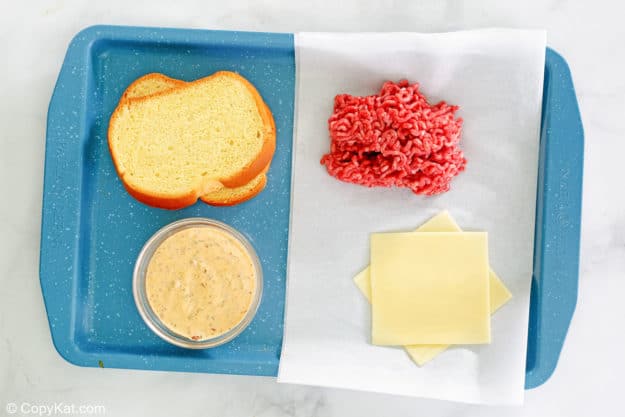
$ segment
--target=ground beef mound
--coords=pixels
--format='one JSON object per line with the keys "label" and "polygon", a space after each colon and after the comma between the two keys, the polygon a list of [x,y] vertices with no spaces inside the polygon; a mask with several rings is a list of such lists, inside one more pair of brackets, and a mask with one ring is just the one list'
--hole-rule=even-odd
{"label": "ground beef mound", "polygon": [[433,105],[429,105],[424,95],[419,92],[419,85],[403,80],[397,83],[386,81],[378,95],[359,97],[343,94],[335,96],[334,111],[328,121],[331,141],[331,152],[322,157],[321,163],[326,166],[328,173],[342,181],[373,187],[377,186],[410,188],[415,194],[428,195],[440,194],[449,190],[451,179],[465,169],[466,160],[458,146],[461,137],[462,119],[453,117],[458,107],[443,102]]}

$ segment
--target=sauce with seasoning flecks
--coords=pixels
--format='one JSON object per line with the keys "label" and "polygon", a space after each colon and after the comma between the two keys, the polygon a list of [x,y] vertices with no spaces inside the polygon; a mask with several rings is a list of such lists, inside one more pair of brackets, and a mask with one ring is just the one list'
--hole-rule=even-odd
{"label": "sauce with seasoning flecks", "polygon": [[154,253],[148,265],[146,275],[146,295],[151,308],[164,325],[176,333],[193,340],[205,340],[224,334],[240,323],[250,308],[256,289],[256,270],[251,256],[243,245],[229,234],[215,228],[198,226],[179,231],[165,239]]}

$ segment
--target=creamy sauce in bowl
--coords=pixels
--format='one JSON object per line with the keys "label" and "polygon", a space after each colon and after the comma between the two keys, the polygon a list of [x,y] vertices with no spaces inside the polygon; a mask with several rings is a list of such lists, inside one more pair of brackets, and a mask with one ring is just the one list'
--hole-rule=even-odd
{"label": "creamy sauce in bowl", "polygon": [[173,332],[191,340],[200,341],[217,337],[228,332],[242,321],[252,307],[257,283],[256,269],[251,255],[242,243],[226,232],[213,227],[201,226],[193,226],[178,231],[168,237],[157,247],[147,265],[145,280],[145,288],[147,300],[154,313],[163,324]]}

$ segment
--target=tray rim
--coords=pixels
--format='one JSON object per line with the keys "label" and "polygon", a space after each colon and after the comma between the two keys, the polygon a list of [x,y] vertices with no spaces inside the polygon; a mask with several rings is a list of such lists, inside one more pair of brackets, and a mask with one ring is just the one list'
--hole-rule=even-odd
{"label": "tray rim", "polygon": [[[579,268],[579,244],[581,221],[581,196],[584,137],[582,124],[569,67],[563,57],[548,46],[546,51],[542,117],[541,122],[541,153],[537,194],[534,261],[528,342],[528,364],[534,365],[526,370],[525,389],[534,388],[544,383],[554,372],[576,306]],[[88,74],[82,74],[80,81],[73,80],[68,67],[73,66],[84,72],[80,65],[90,59],[91,48],[98,40],[129,40],[150,43],[155,40],[143,36],[157,31],[166,35],[161,41],[168,43],[199,41],[198,36],[209,34],[283,35],[293,37],[291,33],[248,32],[196,29],[97,25],[87,27],[76,34],[69,45],[48,107],[47,122],[39,271],[43,297],[54,347],[66,361],[79,366],[97,367],[102,355],[94,352],[82,350],[74,343],[72,306],[55,306],[52,293],[59,283],[47,275],[46,254],[53,249],[48,242],[50,233],[58,233],[55,240],[61,242],[79,232],[80,221],[71,221],[71,210],[51,210],[51,186],[55,164],[51,153],[58,144],[50,140],[53,122],[60,117],[78,127],[77,138],[85,134],[84,115],[80,112],[64,112],[53,106],[63,94],[64,85],[74,83],[83,93],[88,87]],[[184,367],[175,360],[160,361],[158,367],[137,367],[137,354],[115,352],[115,367],[131,369],[170,370],[180,371]],[[257,364],[249,371],[216,367],[210,372],[251,375],[276,376],[279,360],[279,356],[273,361]],[[568,192],[554,199],[550,190],[563,184],[556,173],[568,170]],[[565,157],[559,157],[549,150],[564,140],[573,141]],[[73,177],[68,187],[79,196],[82,174]],[[73,93],[69,97],[79,109],[84,110],[80,97],[85,95]],[[75,255],[68,266],[67,275],[75,276]],[[49,223],[65,225],[64,230],[53,230]],[[531,349],[529,337],[536,336],[536,347]],[[558,236],[549,246],[544,236]],[[563,288],[567,291],[565,298],[555,291]],[[71,279],[69,286],[73,291],[75,280]],[[48,212],[57,220],[49,222]],[[549,105],[558,105],[558,111],[553,110]],[[70,143],[60,140],[61,147]],[[80,207],[80,196],[75,203]],[[64,315],[65,320],[57,320]]]}
{"label": "tray rim", "polygon": [[[571,73],[566,60],[554,50],[548,47],[546,51],[545,68],[545,84],[542,107],[539,168],[537,194],[535,233],[534,262],[530,307],[525,388],[529,389],[536,388],[546,382],[554,372],[577,304],[578,291],[584,152],[584,131]],[[528,342],[534,337],[537,341],[535,346]]]}

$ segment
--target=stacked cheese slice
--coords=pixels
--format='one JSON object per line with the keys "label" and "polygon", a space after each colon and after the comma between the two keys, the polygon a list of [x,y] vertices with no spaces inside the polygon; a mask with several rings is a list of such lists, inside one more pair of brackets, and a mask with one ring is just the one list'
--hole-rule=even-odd
{"label": "stacked cheese slice", "polygon": [[447,212],[443,212],[426,222],[413,233],[377,233],[371,235],[371,265],[359,273],[353,280],[372,305],[372,342],[376,345],[403,346],[414,361],[419,365],[424,364],[452,345],[490,343],[490,316],[511,298],[511,294],[488,264],[488,246],[486,233],[476,232],[463,232]]}

